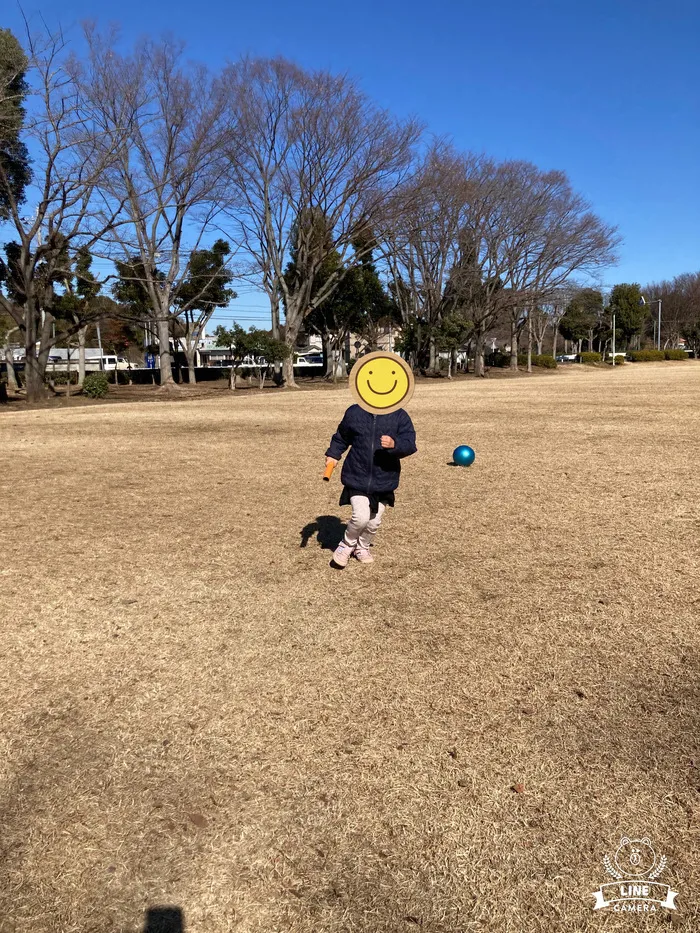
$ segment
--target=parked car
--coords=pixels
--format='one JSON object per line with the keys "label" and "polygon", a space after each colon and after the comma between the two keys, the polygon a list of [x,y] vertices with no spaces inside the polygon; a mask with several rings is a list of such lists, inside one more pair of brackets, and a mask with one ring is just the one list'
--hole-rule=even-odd
{"label": "parked car", "polygon": [[567,363],[576,362],[577,358],[577,354],[561,354],[556,356],[556,363]]}
{"label": "parked car", "polygon": [[323,354],[319,353],[308,353],[306,354],[301,354],[296,356],[294,363],[294,367],[314,367],[323,366]]}

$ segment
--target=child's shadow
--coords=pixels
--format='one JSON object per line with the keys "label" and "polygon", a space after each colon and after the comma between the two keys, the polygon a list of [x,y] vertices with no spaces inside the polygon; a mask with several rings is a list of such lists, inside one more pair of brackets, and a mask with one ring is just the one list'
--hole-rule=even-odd
{"label": "child's shadow", "polygon": [[334,551],[342,539],[345,531],[345,524],[336,516],[324,515],[317,517],[315,521],[308,523],[301,531],[301,548],[305,548],[312,537],[316,533],[317,541],[323,549]]}

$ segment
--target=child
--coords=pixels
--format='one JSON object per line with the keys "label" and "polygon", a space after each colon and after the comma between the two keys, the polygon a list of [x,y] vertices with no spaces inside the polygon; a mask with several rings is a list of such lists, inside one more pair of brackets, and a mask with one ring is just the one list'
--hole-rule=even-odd
{"label": "child", "polygon": [[355,403],[346,411],[326,453],[326,463],[337,463],[347,448],[351,448],[343,467],[341,477],[344,486],[339,505],[352,505],[352,515],[343,539],[334,552],[333,562],[340,567],[346,567],[352,554],[361,562],[368,563],[374,560],[369,548],[380,524],[386,505],[394,507],[394,490],[398,487],[401,467],[400,460],[416,452],[416,439],[413,423],[405,410],[399,409],[389,414],[371,414]]}

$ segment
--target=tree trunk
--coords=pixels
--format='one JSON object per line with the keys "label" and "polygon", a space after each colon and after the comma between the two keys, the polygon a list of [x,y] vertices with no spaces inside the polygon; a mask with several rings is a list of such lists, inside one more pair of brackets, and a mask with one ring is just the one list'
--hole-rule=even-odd
{"label": "tree trunk", "polygon": [[172,358],[170,347],[169,321],[165,315],[157,320],[157,328],[159,344],[160,362],[160,385],[162,389],[172,390],[177,387],[173,377]]}
{"label": "tree trunk", "polygon": [[285,387],[292,388],[298,388],[298,387],[295,381],[293,369],[293,356],[290,356],[283,361],[282,368],[282,383]]}
{"label": "tree trunk", "polygon": [[[274,340],[280,340],[280,315],[279,298],[270,297],[271,309],[271,335]],[[274,369],[273,378],[274,383],[278,386],[282,385],[284,381],[283,370],[283,363],[278,361],[273,364]]]}
{"label": "tree trunk", "polygon": [[302,315],[294,312],[288,306],[284,340],[290,351],[290,355],[284,360],[282,373],[285,386],[289,388],[298,388],[294,375],[294,353],[301,325],[303,320]]}
{"label": "tree trunk", "polygon": [[235,365],[231,365],[229,375],[229,388],[232,392],[236,390],[236,376]]}
{"label": "tree trunk", "polygon": [[474,374],[478,377],[485,377],[484,352],[484,327],[483,322],[480,322],[475,332],[474,351]]}
{"label": "tree trunk", "polygon": [[[46,398],[48,393],[45,383],[46,368],[48,363],[50,326],[49,315],[45,315],[39,334],[39,324],[40,312],[35,307],[33,299],[28,299],[25,316],[26,325],[25,366],[25,377],[27,397],[27,401],[31,403],[38,402]],[[36,348],[38,342],[40,349],[38,355]]]}
{"label": "tree trunk", "polygon": [[589,352],[593,352],[593,341],[594,337],[593,335],[593,331],[591,330],[588,335],[588,348]]}
{"label": "tree trunk", "polygon": [[86,347],[87,325],[80,328],[78,332],[79,350],[78,373],[78,386],[82,387],[84,383],[86,372],[86,355],[85,351]]}
{"label": "tree trunk", "polygon": [[25,334],[25,383],[28,402],[36,402],[45,397],[46,393],[43,381],[43,374],[39,373],[36,353],[37,333],[37,315],[32,303],[28,299],[25,314],[26,327]]}
{"label": "tree trunk", "polygon": [[515,321],[511,320],[511,342],[510,365],[510,370],[517,372],[518,366],[518,352],[519,336],[516,323]]}
{"label": "tree trunk", "polygon": [[532,374],[532,345],[533,341],[532,324],[530,312],[528,312],[527,321],[527,372]]}
{"label": "tree trunk", "polygon": [[543,344],[544,340],[543,337],[537,337],[536,340],[537,354],[538,356],[542,355],[543,349]]}
{"label": "tree trunk", "polygon": [[322,335],[324,371],[324,378],[327,380],[335,379],[335,370],[336,368],[333,350],[333,339],[331,333],[327,332]]}
{"label": "tree trunk", "polygon": [[339,374],[343,376],[347,375],[347,369],[344,351],[344,347],[349,335],[340,334],[332,338],[330,347],[333,358],[333,383],[337,384]]}
{"label": "tree trunk", "polygon": [[188,366],[188,383],[193,385],[196,384],[195,362],[196,350],[196,346],[192,346],[188,343],[185,348],[185,350]]}
{"label": "tree trunk", "polygon": [[559,326],[558,321],[554,327],[553,334],[552,355],[555,359],[557,355],[557,349],[559,330]]}
{"label": "tree trunk", "polygon": [[438,371],[438,356],[435,338],[432,334],[429,339],[429,370],[434,373]]}
{"label": "tree trunk", "polygon": [[17,392],[18,386],[15,369],[13,363],[12,349],[6,344],[4,348],[4,356],[6,364],[7,376],[7,383],[8,389],[15,393]]}

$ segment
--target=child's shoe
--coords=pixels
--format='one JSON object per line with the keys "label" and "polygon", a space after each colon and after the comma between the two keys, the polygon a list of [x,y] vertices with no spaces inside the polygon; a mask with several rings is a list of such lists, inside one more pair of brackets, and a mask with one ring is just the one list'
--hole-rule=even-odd
{"label": "child's shoe", "polygon": [[339,567],[344,568],[348,565],[349,560],[353,553],[354,548],[344,543],[346,542],[341,542],[333,553],[332,561]]}
{"label": "child's shoe", "polygon": [[363,563],[370,563],[374,561],[374,558],[371,554],[369,548],[359,548],[359,547],[355,550],[354,555],[357,560]]}

